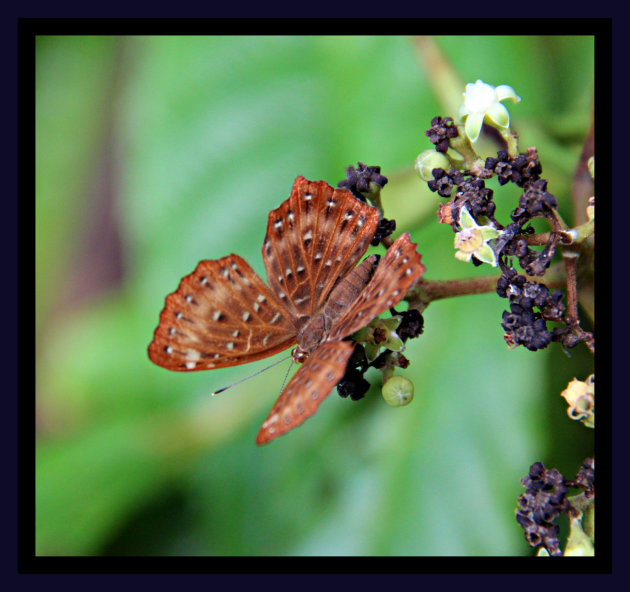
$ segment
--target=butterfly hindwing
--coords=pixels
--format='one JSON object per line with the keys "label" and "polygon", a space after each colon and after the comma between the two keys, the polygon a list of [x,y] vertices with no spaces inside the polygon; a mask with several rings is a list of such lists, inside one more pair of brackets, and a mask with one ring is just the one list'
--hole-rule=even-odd
{"label": "butterfly hindwing", "polygon": [[373,319],[399,302],[410,288],[422,275],[425,269],[417,250],[417,245],[411,242],[408,233],[404,233],[390,246],[387,252],[380,262],[371,280],[359,296],[339,319],[331,329],[328,339],[332,341],[344,338],[365,326]]}
{"label": "butterfly hindwing", "polygon": [[354,349],[353,343],[349,341],[340,341],[329,343],[325,343],[319,346],[293,376],[277,400],[259,431],[255,442],[260,445],[266,443],[298,426],[315,413],[322,402],[331,392],[344,375],[347,363]]}

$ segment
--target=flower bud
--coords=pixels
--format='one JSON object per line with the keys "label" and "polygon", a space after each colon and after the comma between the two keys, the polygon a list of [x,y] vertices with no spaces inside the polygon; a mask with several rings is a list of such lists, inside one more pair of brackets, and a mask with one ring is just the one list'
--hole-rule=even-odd
{"label": "flower bud", "polygon": [[448,171],[451,167],[451,162],[445,155],[434,150],[427,150],[418,155],[415,161],[414,167],[421,179],[425,181],[433,181],[434,179],[432,173],[433,169],[440,168]]}

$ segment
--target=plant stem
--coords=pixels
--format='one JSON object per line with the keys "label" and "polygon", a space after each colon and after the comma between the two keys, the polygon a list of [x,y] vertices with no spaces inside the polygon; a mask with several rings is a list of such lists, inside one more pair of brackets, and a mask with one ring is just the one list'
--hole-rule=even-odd
{"label": "plant stem", "polygon": [[[422,312],[431,302],[446,298],[468,295],[487,293],[491,293],[496,290],[497,274],[475,278],[466,278],[450,280],[429,280],[422,278],[416,284],[407,294],[405,298],[411,308],[415,308]],[[564,285],[563,265],[559,263],[553,265],[548,271],[547,281],[544,283],[551,289],[557,289]],[[529,281],[538,281],[535,277],[526,276]]]}
{"label": "plant stem", "polygon": [[[558,229],[553,231],[557,232],[560,236],[561,241],[560,242],[561,245],[570,245],[583,242],[594,234],[594,220],[590,220],[585,223],[572,229]],[[528,245],[544,245],[548,243],[551,233],[551,232],[546,233],[531,235],[524,237]]]}

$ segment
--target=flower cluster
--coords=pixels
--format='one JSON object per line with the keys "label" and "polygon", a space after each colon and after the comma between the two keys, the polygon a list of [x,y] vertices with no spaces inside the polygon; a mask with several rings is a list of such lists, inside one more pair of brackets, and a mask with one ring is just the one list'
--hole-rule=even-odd
{"label": "flower cluster", "polygon": [[559,238],[558,234],[554,232],[549,233],[549,237],[541,252],[530,248],[526,237],[534,232],[533,228],[528,224],[533,218],[542,217],[548,218],[554,228],[556,210],[558,205],[556,197],[547,190],[547,181],[540,178],[542,168],[535,148],[529,148],[526,153],[512,157],[505,151],[499,151],[496,158],[490,157],[486,159],[483,176],[496,175],[500,185],[511,182],[524,189],[517,207],[511,213],[512,223],[507,225],[503,231],[503,235],[495,245],[497,253],[501,255],[506,267],[510,267],[509,258],[514,257],[518,258],[520,267],[529,275],[543,276],[554,255]]}
{"label": "flower cluster", "polygon": [[431,128],[424,133],[434,145],[437,152],[444,153],[449,149],[449,140],[458,136],[458,131],[454,124],[453,120],[450,116],[445,118],[439,117],[435,117],[431,122]]}
{"label": "flower cluster", "polygon": [[[548,191],[547,180],[541,178],[542,168],[536,148],[529,148],[523,153],[517,153],[515,135],[510,130],[510,116],[502,102],[509,98],[518,103],[521,99],[509,85],[493,86],[478,80],[466,85],[459,116],[464,125],[455,126],[451,117],[435,117],[425,134],[435,146],[435,151],[424,151],[416,160],[415,168],[431,190],[450,201],[446,204],[441,204],[438,211],[438,222],[450,224],[455,234],[455,257],[478,266],[485,263],[500,267],[502,273],[497,285],[499,295],[510,298],[510,310],[503,313],[502,322],[509,345],[522,345],[534,351],[545,347],[553,340],[562,341],[565,347],[572,347],[581,340],[567,328],[551,331],[545,326],[548,319],[567,325],[562,317],[564,310],[560,291],[550,295],[543,285],[532,282],[525,286],[525,277],[519,277],[513,265],[515,260],[528,276],[543,276],[550,265],[562,236],[556,212],[558,205],[556,197]],[[507,148],[482,161],[472,153],[464,158],[469,169],[441,167],[441,163],[459,167],[457,158],[446,154],[449,147],[467,150],[460,140],[475,143],[485,123],[498,131]],[[523,190],[517,206],[510,214],[511,221],[504,226],[495,218],[496,208],[493,191],[484,184],[493,176],[501,187],[511,182]],[[529,222],[538,217],[548,218],[552,228],[543,243],[538,237],[530,237],[535,231]],[[538,293],[534,299],[523,293],[523,287],[528,295],[534,288]],[[530,245],[541,245],[536,250]]]}
{"label": "flower cluster", "polygon": [[350,166],[346,168],[346,177],[338,183],[338,187],[350,190],[356,198],[362,201],[366,202],[366,194],[378,193],[388,181],[386,177],[380,174],[380,166],[368,166],[359,161],[357,168]]}
{"label": "flower cluster", "polygon": [[493,200],[493,191],[485,186],[485,182],[481,179],[473,177],[460,179],[455,194],[455,203],[460,206],[464,204],[475,218],[484,217],[495,222],[494,216],[496,205]]}
{"label": "flower cluster", "polygon": [[396,220],[389,220],[385,218],[378,219],[379,220],[375,234],[370,244],[373,246],[377,246],[383,239],[391,235],[395,231],[396,227]]}
{"label": "flower cluster", "polygon": [[516,519],[519,524],[525,531],[525,537],[532,548],[542,544],[551,555],[562,555],[558,538],[559,526],[553,523],[557,516],[568,511],[569,507],[566,497],[567,489],[564,476],[555,469],[547,470],[542,462],[538,462],[531,465],[528,476],[520,480],[527,491],[520,495],[517,502]]}
{"label": "flower cluster", "polygon": [[400,314],[401,320],[397,330],[398,335],[403,342],[410,338],[415,338],[422,334],[424,329],[424,320],[422,315],[417,309],[410,309]]}
{"label": "flower cluster", "polygon": [[510,304],[510,311],[503,311],[501,327],[506,331],[505,339],[509,346],[514,347],[521,345],[532,351],[546,348],[552,341],[562,341],[564,337],[563,329],[548,330],[546,321],[562,322],[565,307],[562,301],[564,295],[562,291],[557,290],[552,293],[545,284],[529,281],[526,277],[517,273],[515,269],[507,269],[498,281],[496,291],[500,297],[507,298]]}
{"label": "flower cluster", "polygon": [[526,185],[525,191],[520,198],[518,208],[515,209],[511,216],[514,221],[520,223],[524,221],[528,221],[532,218],[546,215],[553,210],[557,209],[557,201],[554,195],[546,191],[547,183],[546,179],[539,179]]}
{"label": "flower cluster", "polygon": [[499,185],[503,186],[509,182],[513,183],[520,187],[524,187],[526,183],[538,180],[542,171],[542,167],[538,159],[536,148],[528,148],[526,154],[519,154],[512,158],[506,150],[499,151],[496,158],[492,157],[488,157],[485,162],[484,171],[484,176],[488,176],[495,175]]}
{"label": "flower cluster", "polygon": [[583,490],[584,496],[588,499],[592,499],[595,494],[595,486],[594,481],[595,479],[594,458],[587,458],[578,472],[574,481],[567,482],[567,486],[579,488]]}
{"label": "flower cluster", "polygon": [[[387,177],[380,174],[381,169],[380,166],[368,166],[359,161],[357,167],[352,166],[346,167],[346,177],[338,183],[338,187],[350,190],[355,197],[361,201],[365,202],[368,200],[380,210],[382,216],[380,204],[380,191],[388,181]],[[391,220],[381,217],[371,243],[372,246],[376,246],[385,238],[391,235],[396,230],[396,224],[395,220]]]}
{"label": "flower cluster", "polygon": [[429,189],[442,197],[454,196],[449,203],[453,212],[465,206],[475,218],[485,217],[497,224],[494,216],[496,205],[493,201],[493,191],[485,186],[485,181],[480,178],[464,174],[454,169],[447,171],[438,168],[432,171],[434,180],[428,182]]}
{"label": "flower cluster", "polygon": [[[407,367],[410,362],[400,353],[404,348],[404,344],[407,339],[418,337],[423,332],[424,321],[420,312],[415,309],[409,309],[386,319],[376,319],[353,336],[357,342],[354,353],[347,366],[345,375],[337,385],[338,394],[344,398],[349,396],[353,400],[358,400],[362,398],[369,388],[370,384],[363,376],[370,366],[382,370],[389,366]],[[385,348],[383,352],[378,354],[381,348]]]}
{"label": "flower cluster", "polygon": [[363,377],[363,372],[349,364],[344,376],[337,385],[338,394],[343,398],[350,397],[354,402],[364,397],[370,387],[370,383]]}
{"label": "flower cluster", "polygon": [[[498,151],[496,158],[490,157],[486,159],[483,169],[476,175],[454,169],[446,170],[438,168],[432,170],[433,179],[427,182],[429,189],[442,197],[450,198],[448,203],[439,205],[438,220],[451,225],[455,234],[456,259],[472,262],[476,266],[486,263],[500,267],[502,274],[497,283],[497,294],[510,300],[510,309],[502,314],[502,325],[507,343],[513,347],[522,345],[533,351],[547,347],[553,341],[560,341],[567,348],[573,347],[583,339],[567,328],[564,317],[565,307],[562,303],[563,294],[559,290],[551,294],[543,284],[528,282],[524,276],[519,276],[514,266],[514,260],[528,276],[543,276],[551,263],[562,234],[553,230],[537,250],[530,245],[530,237],[535,232],[530,223],[533,218],[546,217],[554,230],[558,228],[556,217],[557,199],[548,189],[546,180],[541,178],[542,168],[535,148],[530,148],[524,153],[512,156],[505,150]],[[510,214],[511,220],[505,227],[495,217],[496,207],[493,190],[485,186],[486,180],[495,176],[500,186],[511,182],[523,189],[517,206]],[[554,321],[564,326],[550,331],[547,327],[547,321]],[[444,120],[433,119],[431,131]],[[535,298],[530,295],[537,290]]]}
{"label": "flower cluster", "polygon": [[427,182],[429,188],[432,192],[436,192],[442,197],[450,197],[453,191],[453,187],[457,185],[457,182],[463,180],[463,174],[455,169],[450,169],[448,172],[441,168],[434,168],[432,172],[434,179]]}
{"label": "flower cluster", "polygon": [[580,517],[583,512],[572,505],[577,498],[567,498],[568,487],[582,489],[581,504],[588,503],[594,498],[594,462],[593,458],[587,458],[573,481],[569,481],[556,469],[548,470],[542,462],[537,462],[531,465],[529,473],[521,482],[527,491],[520,495],[517,502],[516,519],[525,532],[525,538],[532,547],[542,545],[550,555],[563,555],[558,537],[559,527],[554,522],[555,518],[562,513],[566,513],[573,517]]}

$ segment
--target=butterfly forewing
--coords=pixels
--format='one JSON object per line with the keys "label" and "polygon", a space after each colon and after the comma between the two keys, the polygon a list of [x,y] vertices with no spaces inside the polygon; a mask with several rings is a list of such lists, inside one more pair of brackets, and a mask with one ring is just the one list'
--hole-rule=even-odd
{"label": "butterfly forewing", "polygon": [[333,326],[328,337],[329,340],[342,339],[365,326],[373,319],[399,302],[410,288],[421,276],[425,269],[420,260],[421,258],[417,251],[417,245],[411,242],[408,233],[404,233],[392,244],[378,266],[371,280],[361,294]]}
{"label": "butterfly forewing", "polygon": [[358,262],[372,239],[378,223],[378,213],[376,209],[356,200],[348,190],[334,189],[324,181],[312,182],[298,176],[295,182],[289,199],[269,214],[267,232],[262,251],[269,284],[276,294],[291,306],[296,317],[304,315],[310,316],[320,310],[338,279],[346,275]]}
{"label": "butterfly forewing", "polygon": [[322,402],[331,392],[344,375],[347,363],[353,351],[353,343],[349,341],[339,341],[320,345],[299,369],[286,386],[260,429],[256,439],[258,445],[264,444],[298,426],[315,413]]}
{"label": "butterfly forewing", "polygon": [[150,360],[166,369],[186,371],[218,368],[242,364],[270,356],[293,345],[295,340],[296,331],[286,311],[277,298],[247,263],[236,254],[217,260],[200,262],[194,272],[181,280],[178,290],[168,296],[149,350]]}

